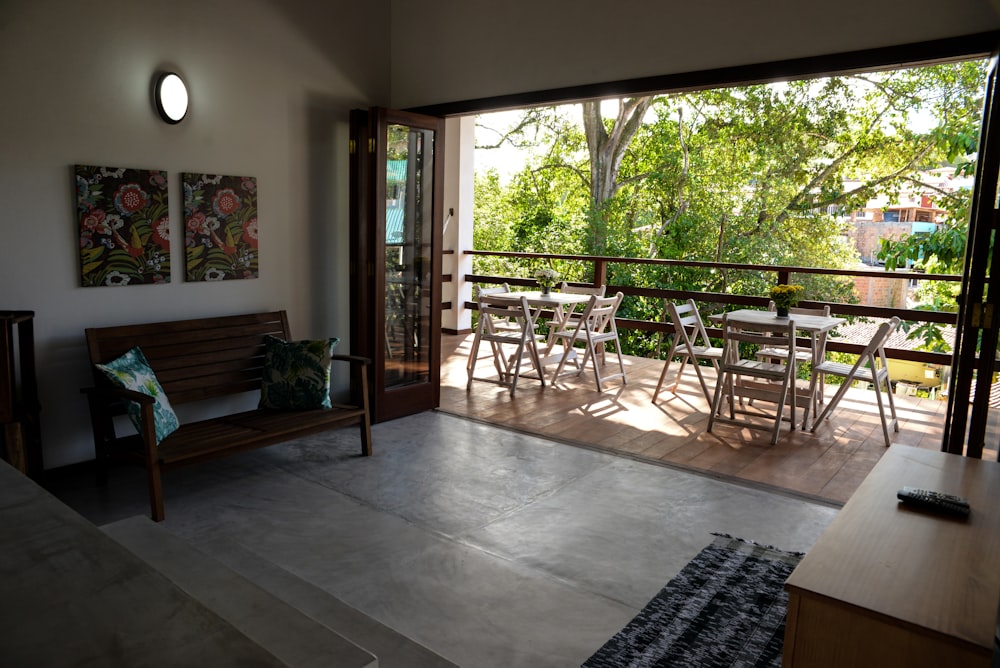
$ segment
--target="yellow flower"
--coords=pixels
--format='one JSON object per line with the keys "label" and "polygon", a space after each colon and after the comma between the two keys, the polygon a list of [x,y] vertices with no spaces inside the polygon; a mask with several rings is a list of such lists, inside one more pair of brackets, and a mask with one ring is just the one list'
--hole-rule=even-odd
{"label": "yellow flower", "polygon": [[800,301],[800,294],[804,289],[802,285],[786,284],[778,284],[770,289],[769,294],[770,297],[777,307],[784,308],[794,307]]}

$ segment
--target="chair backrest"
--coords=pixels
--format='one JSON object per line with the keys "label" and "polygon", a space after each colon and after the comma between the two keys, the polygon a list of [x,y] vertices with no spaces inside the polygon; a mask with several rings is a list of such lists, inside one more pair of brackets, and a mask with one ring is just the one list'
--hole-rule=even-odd
{"label": "chair backrest", "polygon": [[607,297],[600,297],[592,295],[585,308],[574,321],[568,324],[560,334],[564,336],[568,335],[571,342],[587,340],[594,342],[603,341],[618,340],[618,335],[615,320],[615,315],[624,295],[619,291],[615,296]]}
{"label": "chair backrest", "polygon": [[[830,315],[830,305],[825,305],[821,308],[789,307],[789,315],[811,315],[829,317]],[[774,302],[770,301],[767,309],[771,312],[776,312],[777,308]]]}
{"label": "chair backrest", "polygon": [[496,325],[502,322],[503,324],[516,323],[521,333],[533,330],[534,322],[531,309],[528,304],[526,297],[522,296],[515,300],[498,298],[493,294],[486,294],[480,293],[478,301],[480,323],[479,327],[480,335],[485,338],[496,337],[510,337],[515,334],[509,327],[499,330]]}
{"label": "chair backrest", "polygon": [[585,322],[588,330],[592,333],[598,334],[612,331],[617,332],[614,317],[623,298],[623,293],[619,292],[613,296],[607,297],[591,296],[586,308],[581,315],[581,319]]}
{"label": "chair backrest", "polygon": [[[821,316],[826,317],[830,317],[830,305],[825,305],[821,308],[789,307],[789,316],[800,315]],[[828,332],[823,331],[818,337],[819,348],[824,350]],[[774,302],[770,301],[768,307],[769,312],[776,312],[777,308]],[[805,347],[799,347],[799,351],[812,350],[810,345]],[[768,346],[770,348],[780,347],[772,341]]]}
{"label": "chair backrest", "polygon": [[788,359],[784,363],[794,366],[795,354],[794,345],[796,338],[796,330],[793,316],[786,319],[776,319],[772,322],[749,322],[731,318],[724,313],[722,322],[724,341],[724,362],[733,363],[740,358],[740,344],[744,343],[759,346],[771,346],[787,348]]}
{"label": "chair backrest", "polygon": [[485,325],[489,333],[493,335],[496,324],[501,324],[500,320],[491,315],[484,315],[483,310],[483,297],[499,294],[506,294],[511,292],[510,288],[508,283],[505,282],[499,285],[491,287],[476,286],[475,290],[477,305],[480,321],[485,321]]}
{"label": "chair backrest", "polygon": [[855,369],[865,366],[870,366],[874,372],[874,367],[879,366],[882,368],[887,368],[887,361],[884,348],[889,336],[897,330],[901,323],[901,319],[897,315],[881,324],[866,347],[860,354],[857,362],[854,367]]}
{"label": "chair backrest", "polygon": [[572,285],[562,281],[559,291],[563,293],[574,294],[578,294],[595,295],[601,297],[605,297],[606,285],[594,286],[586,286]]}
{"label": "chair backrest", "polygon": [[711,347],[708,335],[694,299],[690,299],[681,305],[668,301],[667,305],[676,334],[687,348],[692,351],[700,338],[704,347]]}
{"label": "chair backrest", "polygon": [[477,286],[476,290],[477,300],[478,301],[480,297],[486,295],[503,294],[511,292],[509,284],[505,282],[495,287],[485,288],[481,286]]}
{"label": "chair backrest", "polygon": [[[605,296],[606,285],[596,286],[586,286],[572,285],[562,281],[559,292],[569,294],[594,295],[601,297]],[[575,312],[575,305],[570,304],[562,307],[556,307],[561,309],[563,317],[569,327],[576,323],[581,316],[579,312]]]}

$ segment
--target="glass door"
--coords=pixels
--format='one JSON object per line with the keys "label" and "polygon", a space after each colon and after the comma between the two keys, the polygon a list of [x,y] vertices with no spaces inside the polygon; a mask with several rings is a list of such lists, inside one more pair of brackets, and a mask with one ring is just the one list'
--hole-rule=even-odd
{"label": "glass door", "polygon": [[378,108],[352,114],[352,246],[358,267],[352,274],[352,295],[356,300],[358,353],[373,358],[372,401],[374,420],[379,421],[438,407],[440,392],[440,357],[443,119]]}
{"label": "glass door", "polygon": [[1000,104],[997,58],[995,53],[988,78],[965,260],[962,290],[949,390],[948,419],[946,423],[943,450],[981,459],[986,451],[996,458],[1000,442],[1000,417],[992,399],[993,395],[1000,396],[994,388],[998,369],[998,324],[1000,320],[1000,273],[992,275],[992,258],[1000,252],[996,237],[998,179],[1000,175]]}

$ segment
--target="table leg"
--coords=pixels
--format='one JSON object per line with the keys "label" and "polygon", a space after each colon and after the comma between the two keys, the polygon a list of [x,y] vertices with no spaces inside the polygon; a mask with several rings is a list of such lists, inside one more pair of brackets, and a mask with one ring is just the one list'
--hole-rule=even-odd
{"label": "table leg", "polygon": [[[812,365],[809,373],[812,375],[812,370],[825,359],[825,336],[821,340],[816,332],[811,332],[810,337],[812,356]],[[809,393],[804,411],[802,425],[803,432],[808,429],[809,408],[811,404],[814,415],[818,415],[819,407],[818,397],[822,394],[823,390],[822,384],[818,384],[813,392]],[[811,381],[809,386],[812,387]]]}

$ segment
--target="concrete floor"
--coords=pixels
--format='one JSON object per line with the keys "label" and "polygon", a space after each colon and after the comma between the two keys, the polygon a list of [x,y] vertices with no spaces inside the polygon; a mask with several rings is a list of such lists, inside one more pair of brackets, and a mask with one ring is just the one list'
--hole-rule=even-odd
{"label": "concrete floor", "polygon": [[[434,411],[373,426],[375,456],[359,458],[356,430],[342,430],[171,473],[165,477],[166,519],[162,527],[221,560],[249,551],[360,610],[454,662],[467,667],[578,666],[620,628],[719,531],[790,550],[807,551],[836,514],[835,507],[539,438]],[[50,485],[51,491],[97,525],[149,512],[141,469],[113,469],[109,488],[99,491],[90,480],[62,480]]]}

